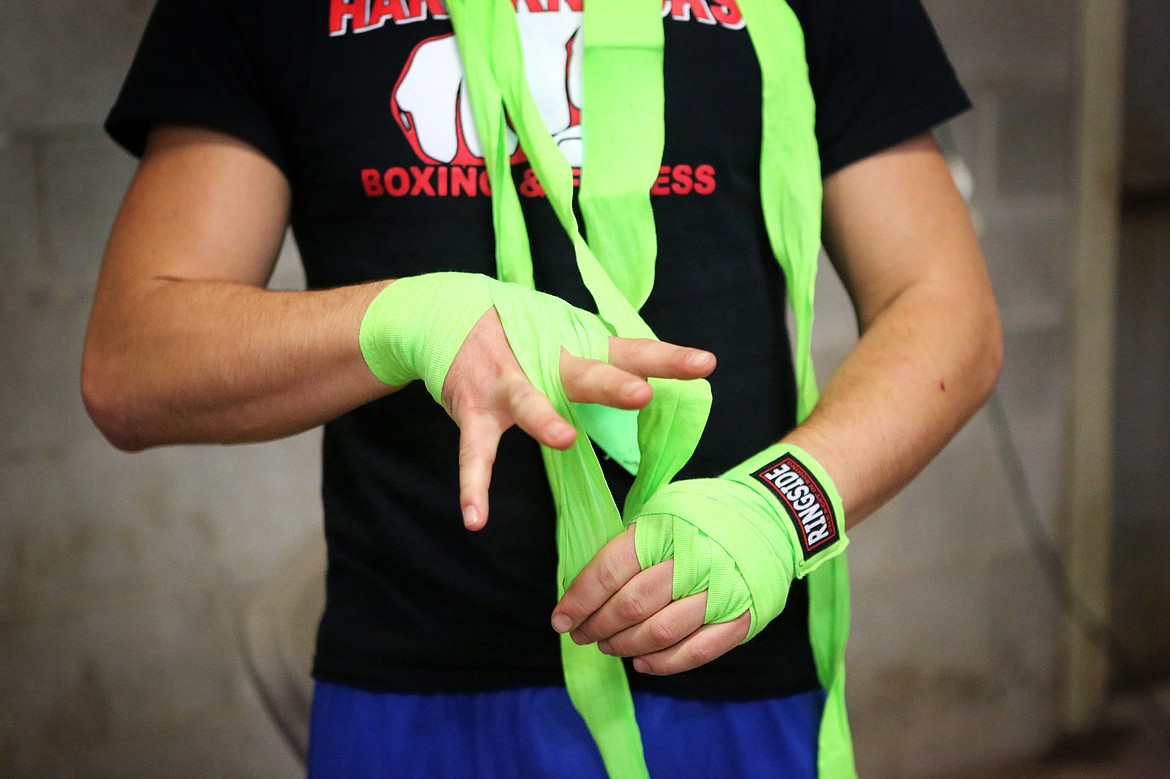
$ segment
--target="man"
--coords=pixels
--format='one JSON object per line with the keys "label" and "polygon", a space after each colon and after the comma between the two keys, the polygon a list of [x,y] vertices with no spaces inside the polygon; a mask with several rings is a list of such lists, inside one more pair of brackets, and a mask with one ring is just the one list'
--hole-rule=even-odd
{"label": "man", "polygon": [[[554,610],[552,509],[532,441],[563,450],[580,435],[529,382],[492,307],[470,326],[432,390],[458,427],[450,426],[418,381],[404,387],[377,377],[382,352],[361,337],[375,311],[401,312],[410,296],[386,303],[399,281],[441,270],[494,274],[492,215],[483,156],[447,15],[437,3],[324,2],[301,7],[162,1],[108,127],[142,158],[107,246],[87,342],[82,388],[92,417],[113,444],[130,451],[162,444],[269,440],[325,424],[325,510],[330,553],[329,600],[319,636],[311,771],[321,776],[396,771],[406,775],[587,775],[601,766],[564,696],[554,630],[631,662],[631,681],[651,772],[667,775],[814,775],[823,697],[810,644],[808,592],[799,578],[766,629],[747,610],[719,622],[707,619],[707,591],[674,598],[675,561],[644,565],[634,529],[618,535],[576,578]],[[966,106],[917,2],[793,2],[807,46],[823,177],[823,242],[856,306],[861,340],[836,372],[810,417],[799,421],[783,310],[786,281],[771,256],[759,199],[760,71],[736,3],[665,2],[666,137],[660,176],[650,189],[658,231],[657,281],[640,314],[665,342],[610,337],[607,362],[562,350],[558,377],[569,400],[635,410],[651,402],[650,376],[688,380],[710,375],[715,399],[706,433],[682,477],[717,476],[779,440],[815,472],[829,476],[849,526],[868,516],[912,478],[982,403],[996,379],[1001,350],[998,320],[984,264],[964,207],[928,129]],[[545,124],[571,164],[581,166],[580,3],[518,3],[516,8],[531,89]],[[508,137],[539,288],[589,309],[570,247],[513,138]],[[290,220],[305,262],[310,292],[276,292],[263,289]],[[690,719],[736,736],[689,737]],[[400,338],[431,339],[436,325],[410,325]],[[620,495],[630,478],[607,462],[610,485]],[[439,298],[430,315],[459,307],[460,297]]]}

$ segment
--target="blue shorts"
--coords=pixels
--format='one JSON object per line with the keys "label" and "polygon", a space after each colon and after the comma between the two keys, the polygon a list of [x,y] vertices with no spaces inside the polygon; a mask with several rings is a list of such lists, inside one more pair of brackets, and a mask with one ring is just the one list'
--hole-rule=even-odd
{"label": "blue shorts", "polygon": [[[556,779],[604,779],[605,772],[595,745],[563,688],[542,687],[483,693],[427,695],[371,692],[318,681],[313,700],[308,765],[308,779],[383,779],[390,777],[437,779]],[[650,776],[677,779],[723,776],[816,779],[818,731],[826,694],[816,690],[786,698],[754,702],[719,702],[686,700],[645,693],[633,694]]]}

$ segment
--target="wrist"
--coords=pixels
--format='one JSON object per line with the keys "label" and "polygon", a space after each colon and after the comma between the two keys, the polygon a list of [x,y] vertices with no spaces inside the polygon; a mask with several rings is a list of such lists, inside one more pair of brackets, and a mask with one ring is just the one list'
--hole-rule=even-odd
{"label": "wrist", "polygon": [[362,355],[374,376],[387,385],[400,386],[421,378],[436,401],[440,403],[443,383],[451,364],[471,329],[492,306],[490,286],[493,280],[479,274],[444,272],[401,278],[389,284],[372,299],[363,316],[359,332],[359,343]]}
{"label": "wrist", "polygon": [[763,450],[721,476],[751,490],[758,498],[761,506],[784,532],[792,546],[794,572],[798,578],[806,576],[827,560],[842,552],[849,543],[845,533],[845,519],[842,499],[827,471],[812,455],[794,444],[781,442]]}

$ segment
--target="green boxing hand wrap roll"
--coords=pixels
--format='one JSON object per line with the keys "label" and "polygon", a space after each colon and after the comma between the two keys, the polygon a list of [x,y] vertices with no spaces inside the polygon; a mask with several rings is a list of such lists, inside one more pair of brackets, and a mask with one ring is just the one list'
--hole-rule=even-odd
{"label": "green boxing hand wrap roll", "polygon": [[675,600],[707,590],[706,624],[732,621],[748,610],[752,621],[746,640],[750,640],[783,610],[792,580],[807,575],[847,547],[841,499],[827,473],[807,452],[788,444],[776,444],[715,479],[699,479],[672,483],[653,495],[636,517],[635,544],[642,569],[674,558],[673,595]]}

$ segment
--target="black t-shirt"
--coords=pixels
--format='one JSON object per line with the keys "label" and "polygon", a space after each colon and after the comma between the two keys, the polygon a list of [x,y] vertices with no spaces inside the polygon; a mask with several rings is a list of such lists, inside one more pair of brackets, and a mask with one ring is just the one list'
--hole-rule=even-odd
{"label": "black t-shirt", "polygon": [[[322,0],[286,4],[271,0],[160,0],[106,128],[118,142],[139,154],[152,121],[191,121],[233,134],[255,146],[283,171],[292,188],[292,224],[310,287],[321,288],[441,270],[495,273],[490,201],[449,23],[438,0]],[[555,596],[554,512],[537,446],[517,429],[505,434],[495,463],[489,526],[473,535],[462,528],[457,497],[457,429],[418,383],[325,425],[323,491],[329,558],[326,610],[319,630],[315,676],[367,688],[403,691],[459,691],[562,683],[558,641],[548,623]],[[785,320],[785,281],[769,249],[759,205],[760,72],[734,0],[668,0],[664,3],[666,143],[661,174],[651,193],[660,245],[655,288],[641,314],[663,340],[712,349],[719,357],[708,430],[680,478],[715,475],[775,441],[794,426],[794,383]],[[824,175],[943,122],[969,105],[918,0],[789,0],[804,29]],[[807,633],[807,589],[796,581],[784,612],[752,641],[700,669],[672,678],[630,674],[633,687],[693,697],[758,698],[804,691],[818,685]],[[530,81],[543,117],[569,159],[579,154],[579,0],[521,0],[518,5]],[[531,239],[538,287],[591,309],[567,240],[522,162],[514,167]],[[631,478],[610,462],[604,464],[619,505]]]}

